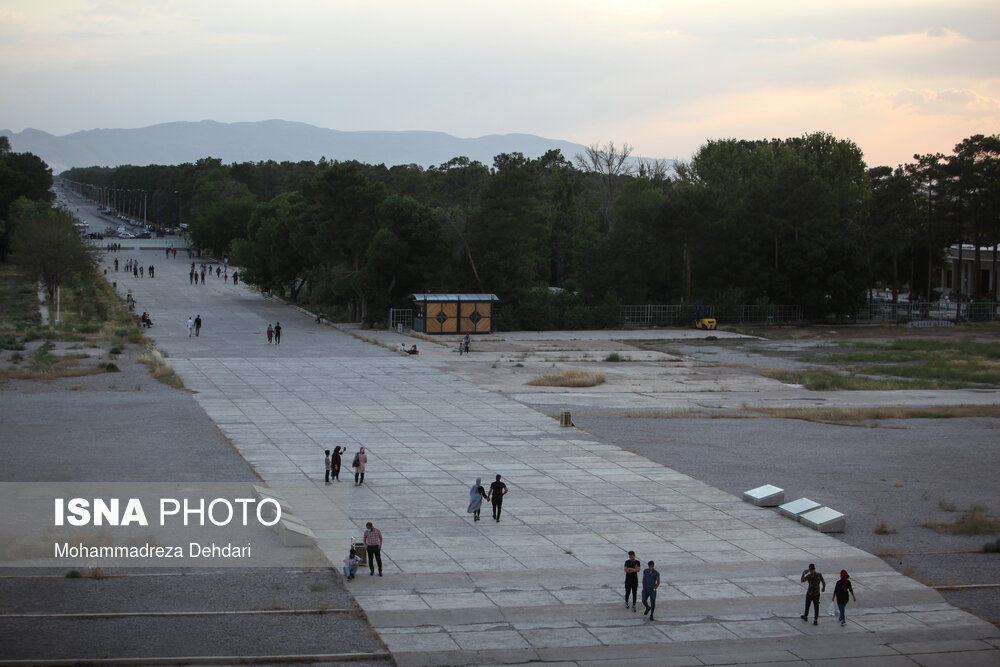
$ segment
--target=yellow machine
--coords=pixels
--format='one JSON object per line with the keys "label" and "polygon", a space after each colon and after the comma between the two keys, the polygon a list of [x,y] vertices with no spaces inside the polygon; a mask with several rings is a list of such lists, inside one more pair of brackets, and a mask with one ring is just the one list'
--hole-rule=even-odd
{"label": "yellow machine", "polygon": [[695,321],[695,328],[706,330],[714,330],[717,328],[717,324],[716,319],[712,318],[702,318]]}

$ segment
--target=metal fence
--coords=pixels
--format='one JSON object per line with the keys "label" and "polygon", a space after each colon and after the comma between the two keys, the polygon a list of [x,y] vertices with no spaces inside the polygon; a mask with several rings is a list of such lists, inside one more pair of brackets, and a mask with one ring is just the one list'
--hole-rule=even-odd
{"label": "metal fence", "polygon": [[625,327],[639,327],[668,326],[682,324],[686,324],[703,317],[715,317],[715,307],[711,305],[663,305],[648,304],[644,305],[623,305],[620,310],[623,323]]}
{"label": "metal fence", "polygon": [[398,309],[392,308],[389,312],[389,325],[391,330],[408,329],[412,329],[412,325],[413,313],[412,309]]}
{"label": "metal fence", "polygon": [[798,324],[804,322],[802,306],[794,305],[752,305],[744,304],[739,307],[739,316],[738,323],[742,325],[777,325]]}
{"label": "metal fence", "polygon": [[860,309],[856,317],[857,322],[915,323],[922,322],[949,321],[1000,321],[1000,304],[995,302],[957,303],[935,301],[930,302],[896,303],[874,303]]}

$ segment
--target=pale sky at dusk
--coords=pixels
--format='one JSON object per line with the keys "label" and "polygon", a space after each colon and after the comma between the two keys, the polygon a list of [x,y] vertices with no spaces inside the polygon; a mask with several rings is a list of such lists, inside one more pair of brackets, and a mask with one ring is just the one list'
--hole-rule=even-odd
{"label": "pale sky at dusk", "polygon": [[688,159],[707,139],[789,137],[820,130],[857,142],[870,165],[904,163],[915,153],[949,152],[957,141],[976,133],[1000,133],[1000,4],[997,0],[804,2],[725,0],[678,1],[440,0],[240,0],[160,1],[0,0],[0,127],[17,132],[30,127],[61,135],[94,128],[134,128],[178,120],[231,122],[280,119],[340,130],[435,130],[463,137],[520,132],[582,143],[629,142],[642,157]]}

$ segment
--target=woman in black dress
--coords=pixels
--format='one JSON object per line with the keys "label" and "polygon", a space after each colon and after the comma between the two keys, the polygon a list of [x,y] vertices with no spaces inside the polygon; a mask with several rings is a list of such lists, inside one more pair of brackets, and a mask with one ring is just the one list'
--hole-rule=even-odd
{"label": "woman in black dress", "polygon": [[331,469],[332,479],[335,481],[339,481],[339,475],[341,468],[341,454],[342,450],[340,446],[336,446],[332,454],[331,461]]}

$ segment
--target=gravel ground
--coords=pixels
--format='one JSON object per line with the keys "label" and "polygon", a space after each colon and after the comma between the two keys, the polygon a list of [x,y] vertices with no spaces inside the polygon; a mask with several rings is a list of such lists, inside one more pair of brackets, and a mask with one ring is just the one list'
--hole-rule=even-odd
{"label": "gravel ground", "polygon": [[[941,509],[954,506],[960,511],[978,502],[996,511],[1000,508],[1000,489],[996,484],[996,462],[1000,449],[1000,420],[983,418],[885,421],[875,427],[820,424],[798,420],[685,418],[667,419],[623,417],[615,410],[589,410],[577,407],[573,411],[574,424],[586,431],[738,496],[745,490],[767,483],[783,487],[789,500],[804,496],[843,512],[847,517],[847,530],[839,536],[844,542],[878,555],[897,570],[929,585],[1000,584],[1000,555],[975,552],[996,536],[946,535],[924,527],[926,521],[954,522],[960,513]],[[1000,626],[1000,598],[995,589],[976,589],[942,593],[949,601]],[[882,522],[891,534],[876,534],[875,529]]]}
{"label": "gravel ground", "polygon": [[[334,570],[248,569],[105,570],[103,578],[67,578],[64,571],[7,568],[0,573],[0,614],[10,615],[0,619],[0,659],[30,661],[34,659],[216,655],[274,655],[385,652],[383,646]],[[4,458],[0,481],[135,482],[234,482],[259,481],[251,468],[228,443],[188,391],[173,389],[153,379],[145,366],[135,361],[142,348],[131,344],[116,362],[122,372],[40,381],[8,381],[0,384],[0,449]],[[260,611],[301,610],[313,613],[275,614],[133,616],[102,618],[59,618],[50,615],[87,613]],[[83,349],[97,360],[109,360],[100,349]],[[391,665],[389,659],[347,664]],[[314,613],[323,609],[350,609],[348,613]],[[43,618],[26,618],[21,614],[44,614]]]}

